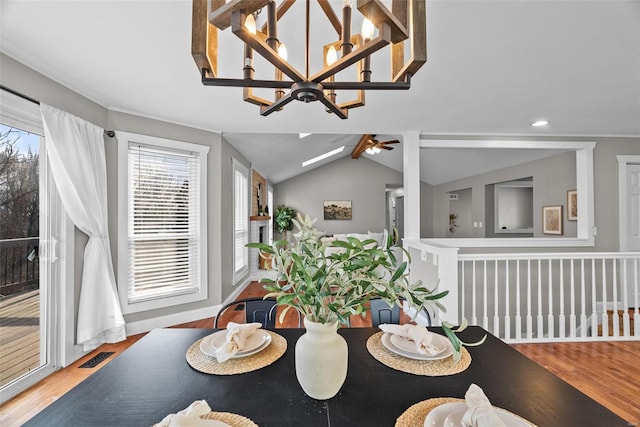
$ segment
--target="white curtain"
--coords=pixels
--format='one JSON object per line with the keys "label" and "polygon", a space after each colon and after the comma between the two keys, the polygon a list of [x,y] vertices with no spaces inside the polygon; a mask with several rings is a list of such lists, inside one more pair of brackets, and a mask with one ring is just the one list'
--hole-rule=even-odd
{"label": "white curtain", "polygon": [[40,107],[43,120],[48,156],[51,167],[51,171],[65,209],[75,226],[90,237],[85,249],[77,325],[77,344],[82,345],[85,351],[91,350],[106,342],[112,343],[124,340],[126,337],[123,317],[118,298],[108,235],[107,210],[106,161],[103,134],[104,130],[75,116],[42,103]]}

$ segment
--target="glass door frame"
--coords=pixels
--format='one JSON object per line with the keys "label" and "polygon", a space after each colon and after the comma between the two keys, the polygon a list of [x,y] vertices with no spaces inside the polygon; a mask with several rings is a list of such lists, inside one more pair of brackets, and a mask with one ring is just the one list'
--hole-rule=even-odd
{"label": "glass door frame", "polygon": [[0,122],[8,126],[35,134],[40,135],[39,158],[39,255],[40,259],[39,276],[40,304],[40,365],[36,368],[0,388],[0,405],[33,385],[60,368],[75,360],[82,355],[74,344],[75,313],[73,276],[74,228],[62,206],[49,170],[39,105],[2,90],[0,100]]}

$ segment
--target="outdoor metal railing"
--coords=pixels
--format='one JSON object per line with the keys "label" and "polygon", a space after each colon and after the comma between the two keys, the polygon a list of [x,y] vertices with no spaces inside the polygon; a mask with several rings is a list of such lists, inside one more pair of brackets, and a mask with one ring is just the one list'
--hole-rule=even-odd
{"label": "outdoor metal railing", "polygon": [[0,240],[0,296],[8,295],[31,289],[37,289],[39,281],[39,259],[38,252],[39,238],[25,238]]}

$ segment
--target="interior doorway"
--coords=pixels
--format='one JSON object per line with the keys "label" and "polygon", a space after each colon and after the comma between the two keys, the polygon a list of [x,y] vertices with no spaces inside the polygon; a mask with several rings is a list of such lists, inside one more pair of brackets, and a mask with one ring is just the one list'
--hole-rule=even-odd
{"label": "interior doorway", "polygon": [[404,236],[404,192],[402,186],[398,185],[386,184],[386,227],[390,234],[395,229],[397,230],[399,238],[399,242],[395,242],[400,245],[400,242]]}
{"label": "interior doorway", "polygon": [[[621,155],[617,157],[619,165],[619,219],[620,241],[620,252],[635,252],[640,251],[640,156],[631,156]],[[637,262],[625,262],[624,276],[620,279],[626,284],[626,293],[629,307],[634,306],[640,299],[640,287],[638,274],[640,267]]]}

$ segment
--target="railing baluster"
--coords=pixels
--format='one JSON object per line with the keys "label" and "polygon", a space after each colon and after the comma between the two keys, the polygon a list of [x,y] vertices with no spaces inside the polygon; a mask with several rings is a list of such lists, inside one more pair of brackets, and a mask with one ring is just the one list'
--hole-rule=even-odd
{"label": "railing baluster", "polygon": [[521,303],[520,288],[520,260],[516,258],[516,310],[515,317],[516,339],[520,340],[522,336],[522,320],[520,310]]}
{"label": "railing baluster", "polygon": [[560,259],[560,277],[559,275],[560,282],[559,297],[560,301],[559,326],[559,337],[562,339],[566,338],[565,329],[565,324],[564,301],[564,264],[562,259]]}
{"label": "railing baluster", "polygon": [[483,294],[483,312],[482,323],[484,329],[488,329],[488,320],[487,297],[487,262],[485,259],[483,262],[483,287],[484,285]]}
{"label": "railing baluster", "polygon": [[495,336],[500,336],[499,332],[500,328],[499,309],[498,311],[499,305],[499,297],[498,299],[499,294],[498,273],[498,258],[494,262],[494,309],[493,328],[493,332]]}
{"label": "railing baluster", "polygon": [[634,293],[634,334],[636,337],[640,337],[640,304],[639,300],[640,296],[640,286],[639,269],[640,259],[634,259],[634,287],[633,285]]}
{"label": "railing baluster", "polygon": [[553,305],[553,266],[552,259],[548,259],[548,308],[549,312],[548,317],[548,338],[555,338],[555,321]]}
{"label": "railing baluster", "polygon": [[609,324],[607,310],[608,310],[607,305],[607,298],[606,275],[606,260],[603,256],[602,261],[602,300],[603,298],[602,307],[602,336],[607,338],[609,334],[608,329]]}
{"label": "railing baluster", "polygon": [[575,298],[575,285],[574,264],[574,260],[570,259],[569,265],[570,271],[570,336],[575,338],[576,334],[576,322],[575,305],[576,307]]}
{"label": "railing baluster", "polygon": [[510,320],[510,315],[509,292],[509,260],[505,260],[505,332],[504,339],[511,339],[510,329],[511,325]]}
{"label": "railing baluster", "polygon": [[532,296],[531,293],[531,261],[529,258],[527,261],[527,292],[526,299],[527,305],[526,322],[526,326],[527,332],[526,330],[527,339],[531,340],[532,336],[532,324],[531,301]]}
{"label": "railing baluster", "polygon": [[628,307],[629,307],[628,294],[628,278],[627,259],[625,258],[621,260],[621,271],[623,275],[622,280],[623,292],[623,296],[622,307],[624,311],[623,314],[623,336],[630,337],[630,319]]}
{"label": "railing baluster", "polygon": [[538,308],[537,323],[537,327],[536,334],[538,338],[542,338],[544,334],[543,333],[543,326],[542,303],[542,271],[541,267],[542,261],[540,258],[537,262],[537,270],[538,274],[537,275],[538,279],[537,290],[537,304]]}
{"label": "railing baluster", "polygon": [[471,321],[472,325],[477,325],[476,306],[476,261],[473,261],[472,266],[472,317]]}
{"label": "railing baluster", "polygon": [[581,270],[580,269],[581,283],[581,308],[580,323],[581,337],[586,337],[587,329],[586,300],[585,277],[584,258],[581,258],[580,266]]}
{"label": "railing baluster", "polygon": [[613,326],[612,324],[613,332],[613,336],[618,337],[620,332],[618,300],[618,285],[617,274],[618,268],[617,264],[616,259],[612,259],[613,281]]}
{"label": "railing baluster", "polygon": [[591,337],[598,337],[598,322],[597,305],[597,301],[596,278],[596,271],[595,269],[596,259],[592,257],[591,262],[591,268],[592,290],[592,306],[590,318],[591,318]]}

